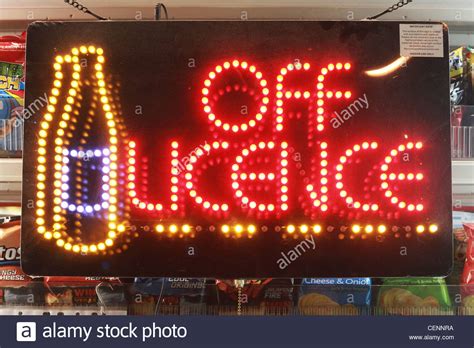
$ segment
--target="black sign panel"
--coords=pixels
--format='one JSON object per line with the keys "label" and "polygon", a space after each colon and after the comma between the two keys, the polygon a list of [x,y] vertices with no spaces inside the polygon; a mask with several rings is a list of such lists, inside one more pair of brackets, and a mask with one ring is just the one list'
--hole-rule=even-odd
{"label": "black sign panel", "polygon": [[22,240],[22,262],[25,272],[38,275],[265,277],[424,276],[447,275],[451,266],[451,183],[447,29],[439,24],[443,53],[430,57],[400,56],[400,22],[223,21],[189,22],[160,22],[35,23],[28,29]]}

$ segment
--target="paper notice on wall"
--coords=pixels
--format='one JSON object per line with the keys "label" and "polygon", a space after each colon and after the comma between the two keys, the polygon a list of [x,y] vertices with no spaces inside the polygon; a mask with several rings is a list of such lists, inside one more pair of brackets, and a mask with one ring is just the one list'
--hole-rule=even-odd
{"label": "paper notice on wall", "polygon": [[400,55],[407,57],[443,57],[443,28],[442,24],[400,24]]}

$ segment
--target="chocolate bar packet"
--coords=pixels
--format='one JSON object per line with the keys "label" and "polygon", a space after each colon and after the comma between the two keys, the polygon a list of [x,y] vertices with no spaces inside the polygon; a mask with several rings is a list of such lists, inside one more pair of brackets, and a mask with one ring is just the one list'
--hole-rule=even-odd
{"label": "chocolate bar packet", "polygon": [[298,308],[301,314],[308,315],[358,315],[367,313],[370,309],[371,295],[371,278],[304,278],[300,287],[300,296],[298,302]]}

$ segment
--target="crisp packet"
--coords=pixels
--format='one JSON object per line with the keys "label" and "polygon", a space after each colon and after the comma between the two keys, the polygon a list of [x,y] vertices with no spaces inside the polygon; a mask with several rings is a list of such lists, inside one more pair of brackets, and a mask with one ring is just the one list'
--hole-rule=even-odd
{"label": "crisp packet", "polygon": [[19,287],[28,285],[31,281],[31,278],[23,273],[20,266],[20,259],[21,255],[20,244],[20,236],[21,230],[20,221],[0,225],[0,287]]}
{"label": "crisp packet", "polygon": [[474,240],[474,222],[464,222],[463,225],[463,227],[466,233],[468,239],[470,240]]}
{"label": "crisp packet", "polygon": [[264,314],[265,309],[263,305],[263,301],[265,293],[266,286],[272,282],[272,278],[267,278],[263,279],[248,279],[244,280],[240,279],[230,279],[224,280],[220,279],[216,280],[216,287],[217,291],[216,296],[218,307],[218,314],[223,315],[233,315],[237,314],[256,315],[260,315]]}
{"label": "crisp packet", "polygon": [[474,223],[465,223],[464,226],[468,239],[466,256],[466,260],[462,276],[462,304],[466,314],[470,315],[474,315]]}
{"label": "crisp packet", "polygon": [[15,287],[9,287],[3,288],[3,292],[4,302],[5,305],[12,305],[16,306],[21,305],[25,305],[29,306],[34,305],[44,305],[44,288],[40,282],[31,281],[27,286]]}
{"label": "crisp packet", "polygon": [[466,264],[462,277],[462,305],[464,310],[466,314],[470,315],[474,315],[474,265],[470,264]]}
{"label": "crisp packet", "polygon": [[392,278],[385,279],[379,291],[378,298],[378,307],[383,314],[410,315],[431,315],[452,314],[451,302],[445,280],[441,278]]}
{"label": "crisp packet", "polygon": [[205,278],[136,278],[134,284],[134,290],[146,295],[152,295],[155,299],[155,306],[154,313],[149,314],[168,314],[179,315],[202,314],[206,314],[206,301],[207,295]]}
{"label": "crisp packet", "polygon": [[126,300],[124,290],[118,278],[82,277],[46,277],[44,283],[46,289],[45,296],[45,303],[50,306],[76,306],[99,305],[117,307],[126,305]]}
{"label": "crisp packet", "polygon": [[0,303],[7,305],[40,305],[44,303],[43,288],[41,282],[36,282],[22,271],[20,265],[21,250],[20,249],[20,233],[21,231],[20,220],[0,225]]}
{"label": "crisp packet", "polygon": [[265,315],[287,315],[292,314],[297,295],[293,281],[293,279],[274,279],[265,286],[262,303]]}
{"label": "crisp packet", "polygon": [[371,298],[371,278],[303,278],[300,288],[300,295],[298,303],[298,307],[301,314],[308,315],[356,315],[363,314],[369,310]]}

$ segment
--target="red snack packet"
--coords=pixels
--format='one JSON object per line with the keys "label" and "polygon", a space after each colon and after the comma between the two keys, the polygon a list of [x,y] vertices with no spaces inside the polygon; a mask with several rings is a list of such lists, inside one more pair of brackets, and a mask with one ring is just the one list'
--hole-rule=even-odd
{"label": "red snack packet", "polygon": [[464,268],[463,277],[463,283],[466,284],[470,283],[474,283],[474,278],[473,280],[474,275],[472,273],[474,270],[474,223],[464,223],[463,225],[465,230],[468,237],[466,255],[466,263]]}
{"label": "red snack packet", "polygon": [[114,285],[118,285],[122,283],[119,278],[105,277],[72,277],[54,276],[52,277],[45,277],[44,281],[46,286],[96,286],[102,283],[106,283]]}
{"label": "red snack packet", "polygon": [[22,272],[20,265],[20,235],[21,227],[19,221],[0,225],[0,287],[20,287],[25,286],[31,282],[31,278]]}
{"label": "red snack packet", "polygon": [[472,223],[463,223],[463,226],[465,231],[467,235],[470,240],[474,240],[474,222]]}
{"label": "red snack packet", "polygon": [[465,308],[466,314],[470,315],[474,315],[474,265],[466,264],[462,277],[463,284],[461,288],[462,300],[463,307]]}
{"label": "red snack packet", "polygon": [[26,37],[26,32],[24,32],[18,36],[14,35],[9,35],[0,37],[0,50],[2,61],[6,61],[12,63],[23,64],[25,59]]}
{"label": "red snack packet", "polygon": [[[104,284],[104,289],[107,289],[107,294],[103,295],[109,297],[114,296],[114,298],[118,300],[117,304],[122,303],[124,300],[123,288],[116,286],[122,284],[118,278],[98,277],[46,277],[44,283],[47,291],[45,294],[45,303],[48,305],[61,306],[96,305],[101,300],[98,296],[98,285]],[[113,286],[110,288],[107,286],[109,285]]]}

